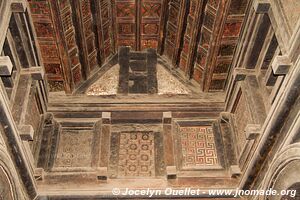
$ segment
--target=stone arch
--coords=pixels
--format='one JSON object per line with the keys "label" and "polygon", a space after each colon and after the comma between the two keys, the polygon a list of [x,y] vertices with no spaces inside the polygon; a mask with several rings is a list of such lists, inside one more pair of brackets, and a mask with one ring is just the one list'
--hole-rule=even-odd
{"label": "stone arch", "polygon": [[1,165],[0,168],[0,200],[14,200],[16,199],[15,196],[14,188],[12,184],[8,174],[7,174],[5,170]]}
{"label": "stone arch", "polygon": [[[275,160],[271,164],[269,170],[267,173],[262,185],[262,189],[266,190],[271,188],[278,191],[285,190],[292,190],[292,188],[300,183],[300,175],[299,171],[300,165],[300,143],[296,143],[288,146],[284,149],[277,155]],[[259,197],[263,200],[269,199],[267,200],[280,200],[284,196],[278,195],[276,196],[271,196]]]}
{"label": "stone arch", "polygon": [[19,177],[16,171],[13,163],[10,157],[3,139],[1,134],[2,134],[0,129],[0,200],[4,199],[5,200],[22,200],[26,199],[26,195],[27,196],[21,188],[21,185]]}

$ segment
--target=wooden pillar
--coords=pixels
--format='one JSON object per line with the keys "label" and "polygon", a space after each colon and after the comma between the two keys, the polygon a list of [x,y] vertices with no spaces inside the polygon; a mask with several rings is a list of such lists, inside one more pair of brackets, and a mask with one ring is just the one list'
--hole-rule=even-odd
{"label": "wooden pillar", "polygon": [[109,112],[103,112],[102,115],[102,124],[101,128],[100,145],[100,153],[99,166],[97,175],[98,179],[102,181],[106,181],[108,177],[108,170],[109,160],[110,148],[111,128],[111,113]]}
{"label": "wooden pillar", "polygon": [[158,89],[157,76],[157,57],[156,50],[152,49],[148,49],[147,52],[147,72],[148,90],[148,94],[152,94],[157,93]]}
{"label": "wooden pillar", "polygon": [[129,58],[130,48],[128,47],[120,47],[119,50],[119,63],[120,67],[119,78],[119,82],[118,93],[123,94],[128,94],[129,90],[128,83],[129,85]]}
{"label": "wooden pillar", "polygon": [[172,130],[172,113],[170,112],[163,112],[163,116],[162,123],[163,121],[164,148],[165,161],[167,174],[167,179],[175,179],[177,176],[177,172],[175,164],[174,155],[173,141]]}

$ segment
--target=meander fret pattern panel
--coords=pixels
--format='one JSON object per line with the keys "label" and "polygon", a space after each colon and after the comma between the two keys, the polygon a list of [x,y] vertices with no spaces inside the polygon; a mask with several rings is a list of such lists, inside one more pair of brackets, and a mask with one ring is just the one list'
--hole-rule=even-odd
{"label": "meander fret pattern panel", "polygon": [[180,127],[180,132],[182,151],[183,160],[182,161],[182,166],[185,167],[209,166],[215,166],[219,165],[216,148],[215,145],[215,141],[212,127],[208,126],[201,126],[197,127]]}

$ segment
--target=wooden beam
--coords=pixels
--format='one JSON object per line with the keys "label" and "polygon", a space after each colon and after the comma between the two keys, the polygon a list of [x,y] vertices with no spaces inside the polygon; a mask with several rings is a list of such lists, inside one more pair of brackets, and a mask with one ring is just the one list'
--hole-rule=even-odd
{"label": "wooden beam", "polygon": [[95,38],[97,46],[96,48],[98,49],[98,58],[97,56],[99,66],[101,66],[101,62],[104,61],[105,57],[104,52],[104,46],[103,33],[102,26],[101,11],[102,13],[101,6],[101,2],[97,0],[93,0],[91,1],[92,11],[91,9],[92,13],[93,19],[95,26],[94,30]]}
{"label": "wooden beam", "polygon": [[87,46],[86,41],[84,22],[82,11],[82,0],[73,0],[71,1],[70,1],[72,6],[74,23],[75,32],[77,36],[77,38],[76,36],[78,48],[80,49],[79,52],[81,63],[81,68],[84,80],[85,79],[86,80],[90,75],[90,67],[89,63]]}
{"label": "wooden beam", "polygon": [[214,67],[215,63],[216,63],[219,51],[219,48],[221,41],[223,33],[224,26],[226,19],[227,12],[230,6],[230,1],[221,1],[219,4],[219,8],[217,12],[211,40],[212,41],[208,52],[207,58],[206,65],[203,78],[203,91],[207,92],[209,91],[212,79]]}
{"label": "wooden beam", "polygon": [[166,30],[168,18],[169,4],[169,0],[163,0],[162,4],[161,13],[162,13],[160,17],[160,30],[159,37],[158,46],[157,50],[158,54],[162,55],[164,50],[164,46],[166,34],[167,31]]}
{"label": "wooden beam", "polygon": [[197,48],[200,37],[201,27],[204,19],[205,9],[207,1],[205,0],[198,0],[198,2],[196,10],[197,10],[195,16],[197,16],[193,25],[192,30],[192,34],[189,49],[189,53],[187,61],[187,75],[189,79],[191,78],[193,73],[193,69],[195,61],[197,50]]}
{"label": "wooden beam", "polygon": [[44,78],[45,72],[43,68],[44,67],[32,67],[28,68],[23,68],[21,71],[21,75],[31,75],[31,77],[35,80],[43,80]]}
{"label": "wooden beam", "polygon": [[179,15],[183,17],[178,18],[180,19],[178,23],[176,40],[175,45],[175,51],[173,55],[172,61],[172,65],[177,66],[180,59],[180,54],[182,49],[184,37],[185,27],[189,10],[189,0],[182,0],[180,6],[180,10]]}

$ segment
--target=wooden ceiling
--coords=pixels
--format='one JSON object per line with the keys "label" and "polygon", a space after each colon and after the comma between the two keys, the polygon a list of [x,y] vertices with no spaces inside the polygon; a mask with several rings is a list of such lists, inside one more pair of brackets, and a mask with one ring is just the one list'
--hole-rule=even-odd
{"label": "wooden ceiling", "polygon": [[236,46],[238,41],[248,4],[250,0],[28,0],[32,17],[41,51],[48,80],[51,91],[59,91],[64,90],[68,93],[72,92],[87,80],[106,62],[116,53],[119,46],[130,46],[135,50],[139,51],[149,47],[157,49],[158,53],[167,59],[185,75],[187,79],[192,79],[199,84],[199,90],[206,91],[223,91],[226,87],[226,82]]}

